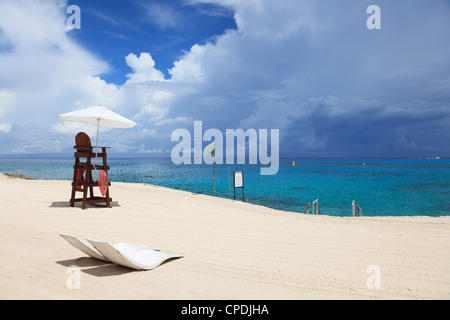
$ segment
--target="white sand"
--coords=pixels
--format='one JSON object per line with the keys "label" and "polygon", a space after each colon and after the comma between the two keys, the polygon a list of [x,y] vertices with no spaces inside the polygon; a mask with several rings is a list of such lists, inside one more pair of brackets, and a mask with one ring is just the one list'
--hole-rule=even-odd
{"label": "white sand", "polygon": [[[0,174],[0,299],[450,299],[450,217],[380,217],[342,218],[323,216],[315,216],[279,211],[245,203],[141,184],[113,183],[111,189],[114,207],[110,209],[91,207],[82,211],[79,204],[74,208],[69,207],[70,181],[35,181],[15,179]],[[169,254],[184,254],[184,258],[170,261],[151,271],[135,271],[112,264],[105,264],[84,255],[60,237],[58,233],[67,233],[82,238],[92,238],[112,242],[125,242],[158,248]],[[79,267],[80,289],[71,288],[66,281],[77,274],[67,273],[71,264]],[[379,267],[379,289],[368,289],[367,280],[376,278],[376,273],[367,273],[367,268],[374,265]]]}

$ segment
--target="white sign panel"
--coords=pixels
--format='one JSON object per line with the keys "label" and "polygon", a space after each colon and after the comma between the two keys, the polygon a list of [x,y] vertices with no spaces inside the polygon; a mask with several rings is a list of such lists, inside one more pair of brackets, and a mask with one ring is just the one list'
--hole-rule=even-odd
{"label": "white sign panel", "polygon": [[235,188],[239,188],[243,187],[243,175],[242,171],[238,171],[240,172],[234,172],[234,186]]}

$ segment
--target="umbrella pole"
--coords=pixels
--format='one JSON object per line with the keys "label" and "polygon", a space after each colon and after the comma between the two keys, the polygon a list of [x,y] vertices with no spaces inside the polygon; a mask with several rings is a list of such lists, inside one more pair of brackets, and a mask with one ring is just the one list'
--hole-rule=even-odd
{"label": "umbrella pole", "polygon": [[96,154],[94,168],[94,176],[96,179],[97,175],[97,171],[96,169],[97,163],[98,146],[99,127],[99,123],[100,119],[98,117],[97,122],[97,128],[96,145]]}

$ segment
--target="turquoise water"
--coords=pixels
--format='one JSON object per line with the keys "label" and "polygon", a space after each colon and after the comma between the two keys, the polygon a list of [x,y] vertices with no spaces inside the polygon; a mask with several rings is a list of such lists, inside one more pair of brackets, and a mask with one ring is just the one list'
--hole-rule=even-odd
{"label": "turquoise water", "polygon": [[[401,216],[420,215],[433,216],[450,215],[450,160],[443,159],[437,160],[408,160],[318,159],[294,159],[296,165],[292,166],[293,159],[281,159],[279,173],[273,176],[260,176],[260,166],[252,165],[216,165],[216,196],[230,199],[230,187],[233,183],[233,171],[244,171],[245,197],[249,202],[277,209],[299,212],[304,212],[307,203],[319,199],[321,214],[336,216],[351,216],[351,204],[354,199],[363,210],[363,216]],[[109,181],[146,183],[205,194],[213,194],[213,167],[206,165],[174,165],[170,159],[112,159],[108,161],[111,168],[109,175]],[[39,179],[72,180],[74,159],[0,159],[0,173],[21,173]],[[236,189],[236,198],[242,201],[242,189]],[[113,185],[111,191],[113,195]]]}

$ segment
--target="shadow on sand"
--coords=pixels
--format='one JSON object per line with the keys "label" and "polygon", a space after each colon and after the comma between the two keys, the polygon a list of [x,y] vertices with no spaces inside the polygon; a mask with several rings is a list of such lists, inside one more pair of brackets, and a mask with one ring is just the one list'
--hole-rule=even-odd
{"label": "shadow on sand", "polygon": [[[68,201],[56,201],[51,203],[50,208],[69,208],[70,206],[70,202]],[[103,205],[94,205],[88,204],[87,207],[87,209],[102,209],[107,208]],[[121,207],[118,201],[112,201],[111,204],[112,207]],[[76,204],[75,202],[75,208],[81,208],[82,205],[81,202],[77,202]]]}
{"label": "shadow on sand", "polygon": [[81,257],[81,258],[58,261],[54,262],[65,267],[71,267],[75,266],[80,268],[82,272],[95,276],[100,277],[111,276],[115,276],[125,274],[136,271],[136,270],[131,269],[114,264],[110,262],[101,261],[99,260],[87,257]]}

